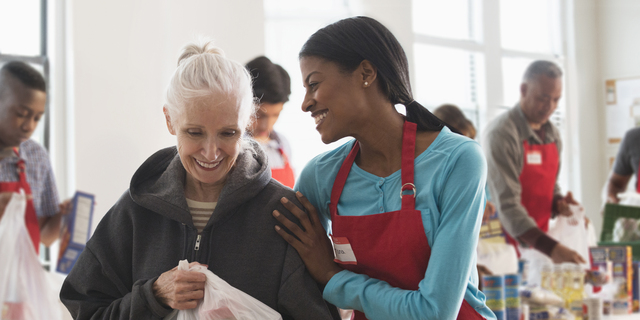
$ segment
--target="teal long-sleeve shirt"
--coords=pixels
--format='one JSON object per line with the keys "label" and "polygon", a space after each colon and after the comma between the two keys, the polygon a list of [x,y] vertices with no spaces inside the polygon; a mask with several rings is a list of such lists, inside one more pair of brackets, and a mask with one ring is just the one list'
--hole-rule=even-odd
{"label": "teal long-sleeve shirt", "polygon": [[[486,161],[479,145],[473,141],[444,128],[429,148],[415,159],[416,209],[421,212],[424,230],[432,250],[428,267],[417,291],[392,287],[386,282],[344,270],[332,277],[325,287],[323,295],[326,300],[341,308],[360,310],[371,320],[382,319],[456,319],[463,298],[486,319],[496,319],[491,310],[486,306],[484,294],[477,289],[476,250],[478,235],[485,203]],[[338,204],[338,212],[342,215],[367,215],[399,210],[401,206],[400,189],[402,184],[400,170],[386,177],[378,177],[361,169],[354,163]],[[335,149],[320,155],[309,162],[301,173],[295,189],[303,193],[317,209],[326,231],[330,232],[330,213],[328,207],[333,182],[341,165],[353,145],[353,140]]]}

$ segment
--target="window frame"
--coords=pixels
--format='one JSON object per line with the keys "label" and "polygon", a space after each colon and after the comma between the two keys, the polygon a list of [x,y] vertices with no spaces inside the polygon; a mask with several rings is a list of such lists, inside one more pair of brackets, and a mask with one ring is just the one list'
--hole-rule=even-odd
{"label": "window frame", "polygon": [[[472,8],[469,12],[478,9],[480,22],[471,24],[480,27],[471,39],[450,39],[413,32],[413,44],[421,44],[484,54],[485,84],[484,101],[477,101],[476,110],[477,137],[480,141],[486,125],[501,113],[513,107],[517,101],[504,101],[503,58],[507,57],[537,60],[548,60],[557,63],[565,72],[563,79],[563,98],[550,120],[560,129],[563,140],[563,149],[561,163],[574,163],[574,156],[567,150],[572,150],[574,142],[568,134],[571,130],[572,120],[568,119],[570,98],[567,94],[567,89],[571,84],[567,75],[567,32],[566,13],[568,9],[567,0],[559,0],[558,10],[560,41],[559,53],[543,53],[506,49],[502,47],[501,30],[500,0],[486,0],[477,2],[469,0],[469,6],[478,4],[480,8]],[[574,172],[565,168],[561,165],[561,170],[558,178],[558,182],[564,190],[577,189],[580,182],[574,176]],[[472,110],[466,108],[462,110],[467,114]],[[418,70],[411,70],[417,74]]]}

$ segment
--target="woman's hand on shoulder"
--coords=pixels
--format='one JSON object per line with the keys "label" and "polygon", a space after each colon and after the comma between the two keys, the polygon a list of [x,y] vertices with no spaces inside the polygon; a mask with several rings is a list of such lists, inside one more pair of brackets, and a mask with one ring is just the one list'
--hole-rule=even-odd
{"label": "woman's hand on shoulder", "polygon": [[[153,291],[154,295],[159,302],[173,309],[182,310],[195,308],[200,300],[204,298],[204,290],[206,278],[205,274],[197,271],[188,271],[178,270],[176,267],[164,273],[153,283]],[[199,262],[191,262],[189,266],[197,265]]]}
{"label": "woman's hand on shoulder", "polygon": [[301,222],[302,228],[287,218],[275,209],[273,216],[287,229],[296,236],[295,237],[279,226],[275,227],[276,231],[292,246],[297,250],[311,276],[320,284],[325,285],[334,275],[343,270],[334,261],[334,254],[331,240],[327,237],[326,232],[321,223],[316,209],[302,193],[296,192],[297,197],[307,211],[308,214],[289,200],[283,197],[280,202]]}

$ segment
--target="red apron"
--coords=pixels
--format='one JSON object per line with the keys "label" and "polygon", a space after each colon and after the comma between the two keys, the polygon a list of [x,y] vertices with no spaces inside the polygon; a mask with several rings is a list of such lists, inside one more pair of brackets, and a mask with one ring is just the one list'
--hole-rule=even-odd
{"label": "red apron", "polygon": [[[529,216],[535,220],[538,226],[542,231],[547,232],[553,204],[554,191],[559,167],[559,156],[556,143],[551,143],[539,145],[529,145],[528,141],[523,142],[524,156],[524,162],[522,171],[519,178],[521,186],[521,203],[527,211]],[[506,233],[508,242],[515,245],[517,250],[517,242]]]}
{"label": "red apron", "polygon": [[39,252],[40,236],[39,223],[36,214],[32,197],[30,197],[32,194],[31,190],[26,178],[26,169],[24,160],[20,158],[18,150],[14,147],[14,152],[18,157],[17,170],[19,177],[19,181],[11,182],[0,182],[0,192],[15,192],[19,193],[22,188],[27,196],[28,196],[25,215],[25,220],[28,231],[37,253]]}
{"label": "red apron", "polygon": [[288,187],[293,188],[295,183],[294,173],[292,167],[291,167],[287,157],[282,148],[278,148],[284,162],[284,167],[280,168],[271,169],[272,178],[278,181],[284,185]]}
{"label": "red apron", "polygon": [[[340,216],[337,211],[337,205],[351,168],[359,151],[359,145],[357,141],[340,168],[332,189],[330,206],[333,238],[347,238],[358,263],[343,263],[337,261],[342,268],[361,274],[365,274],[373,278],[385,281],[392,286],[407,290],[417,290],[420,281],[424,278],[430,257],[431,251],[424,229],[420,211],[415,209],[414,160],[416,132],[416,124],[405,121],[403,131],[402,164],[401,173],[403,185],[401,189],[402,205],[400,210],[384,213],[361,216]],[[464,299],[457,319],[485,319]],[[363,312],[355,311],[352,319],[361,320],[367,319]],[[413,194],[404,192],[413,190]]]}
{"label": "red apron", "polygon": [[[637,182],[636,191],[638,193],[640,193],[640,174],[638,173],[636,173],[636,180],[637,178],[636,184]],[[639,169],[638,171],[640,172],[640,163],[638,167]]]}

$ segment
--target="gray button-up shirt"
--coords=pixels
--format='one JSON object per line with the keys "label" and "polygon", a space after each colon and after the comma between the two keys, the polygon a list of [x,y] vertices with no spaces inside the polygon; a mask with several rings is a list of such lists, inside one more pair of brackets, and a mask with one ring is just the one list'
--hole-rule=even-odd
{"label": "gray button-up shirt", "polygon": [[[487,181],[492,201],[495,203],[501,223],[505,229],[510,235],[518,237],[532,228],[538,228],[535,220],[529,216],[527,210],[521,203],[521,195],[522,189],[519,178],[523,168],[525,155],[523,145],[525,140],[531,145],[537,145],[555,142],[560,156],[562,146],[559,131],[551,122],[544,123],[541,128],[545,133],[544,141],[535,133],[528,123],[519,103],[511,109],[493,120],[487,127],[484,140],[484,146],[488,167],[488,174]],[[554,195],[560,196],[560,190],[556,180]],[[549,211],[553,210],[550,206]]]}

